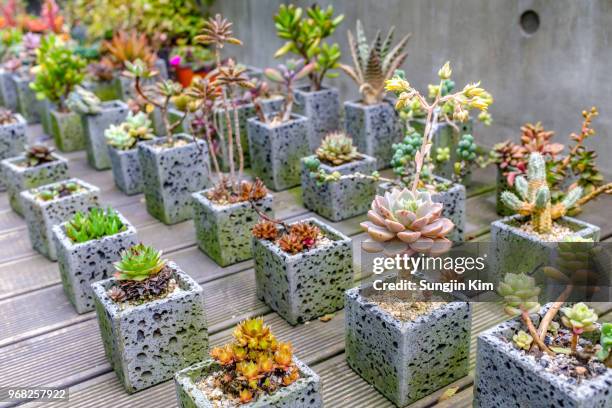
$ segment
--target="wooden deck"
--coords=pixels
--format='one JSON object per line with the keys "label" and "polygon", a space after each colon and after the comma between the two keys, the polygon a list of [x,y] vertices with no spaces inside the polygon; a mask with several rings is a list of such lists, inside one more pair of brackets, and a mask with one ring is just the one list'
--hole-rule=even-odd
{"label": "wooden deck", "polygon": [[[68,403],[23,402],[24,406],[41,407],[51,406],[72,407],[176,407],[174,384],[169,381],[133,395],[126,394],[106,361],[94,312],[78,316],[63,293],[57,265],[31,249],[24,220],[10,209],[6,193],[0,193],[0,386],[37,386],[70,387],[70,399]],[[163,250],[166,256],[177,263],[204,287],[211,345],[216,345],[229,341],[233,324],[249,316],[263,316],[280,339],[289,340],[294,344],[297,356],[313,368],[322,378],[325,407],[387,407],[393,405],[347,367],[344,356],[344,314],[339,311],[330,322],[313,321],[293,328],[256,298],[254,273],[251,260],[224,268],[219,267],[196,247],[194,227],[190,221],[167,227],[150,216],[146,211],[142,195],[128,197],[116,189],[110,171],[97,172],[87,165],[84,152],[68,153],[70,175],[83,179],[101,188],[101,205],[111,205],[129,219],[144,242]],[[494,210],[493,171],[476,171],[475,185],[468,193],[468,223],[466,235],[471,239],[486,240],[490,222],[498,218]],[[456,396],[438,403],[442,390],[415,403],[414,407],[444,406],[449,407],[472,406],[472,375],[448,387],[459,387]],[[274,204],[277,216],[290,221],[314,215],[301,206],[300,188],[275,194]],[[473,372],[475,357],[475,339],[478,333],[498,323],[504,317],[496,304],[476,303],[472,331],[471,367]],[[581,218],[602,227],[602,239],[610,239],[612,235],[612,198],[606,197],[591,204]],[[354,239],[355,265],[359,265],[359,243],[363,237],[358,224],[365,217],[358,217],[332,225]],[[597,308],[606,320],[612,320],[612,304],[597,304]],[[40,137],[40,126],[29,127],[31,140]],[[0,407],[20,405],[16,403],[0,403]],[[357,266],[355,280],[361,279]]]}

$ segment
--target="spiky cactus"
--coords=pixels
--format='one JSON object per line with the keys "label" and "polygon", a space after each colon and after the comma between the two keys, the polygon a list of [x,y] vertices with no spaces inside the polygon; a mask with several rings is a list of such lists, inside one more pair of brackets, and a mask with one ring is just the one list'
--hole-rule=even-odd
{"label": "spiky cactus", "polygon": [[560,202],[554,205],[551,204],[551,195],[549,187],[546,180],[546,168],[544,158],[540,153],[535,152],[530,155],[527,175],[527,179],[519,175],[515,181],[515,186],[518,196],[508,191],[503,192],[501,196],[502,202],[510,209],[521,215],[530,217],[534,228],[539,233],[549,233],[552,229],[552,221],[565,215],[569,209],[573,207],[580,198],[582,194],[582,188],[576,187],[568,191],[564,199]]}

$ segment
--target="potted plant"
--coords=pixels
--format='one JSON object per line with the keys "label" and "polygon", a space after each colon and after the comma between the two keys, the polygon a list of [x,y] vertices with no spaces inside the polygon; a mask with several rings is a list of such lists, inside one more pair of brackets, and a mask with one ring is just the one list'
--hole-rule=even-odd
{"label": "potted plant", "polygon": [[43,39],[38,53],[44,56],[36,67],[36,78],[30,85],[39,100],[46,99],[57,108],[50,111],[50,119],[51,131],[56,145],[61,151],[68,152],[85,149],[85,141],[81,121],[78,114],[70,111],[66,104],[66,100],[71,91],[84,80],[86,61],[74,53],[67,45],[62,43],[54,36],[48,36]]}
{"label": "potted plant", "polygon": [[570,407],[606,407],[612,404],[610,389],[612,382],[612,361],[609,356],[612,345],[612,323],[599,324],[597,314],[584,303],[566,304],[560,299],[541,308],[538,302],[539,288],[532,277],[524,274],[507,273],[497,292],[505,299],[505,311],[515,318],[478,335],[476,371],[474,391],[474,406],[479,408],[496,407],[503,405],[545,407],[552,405]]}
{"label": "potted plant", "polygon": [[344,18],[343,14],[335,17],[333,6],[328,6],[326,10],[315,4],[308,8],[305,16],[302,8],[284,4],[279,7],[278,13],[274,17],[277,35],[286,42],[275,54],[276,58],[292,53],[303,59],[306,65],[313,63],[316,67],[307,75],[311,85],[295,88],[296,113],[310,118],[309,129],[309,141],[311,151],[319,146],[323,137],[328,133],[339,129],[339,98],[338,89],[323,87],[322,82],[326,76],[332,78],[338,75],[330,71],[338,67],[341,54],[339,45],[335,42],[331,45],[325,42],[325,38],[331,37]]}
{"label": "potted plant", "polygon": [[242,406],[321,407],[320,379],[312,370],[294,356],[292,344],[278,341],[261,317],[240,322],[233,332],[234,341],[225,345],[212,349],[208,359],[182,370],[175,375],[175,383],[179,406],[183,408],[191,407],[198,408],[217,406]]}
{"label": "potted plant", "polygon": [[111,278],[93,283],[92,288],[97,316],[106,356],[122,384],[130,394],[169,379],[178,371],[204,359],[208,351],[208,333],[204,305],[203,291],[200,285],[174,263],[161,259],[161,251],[140,244],[130,248],[122,253],[121,260],[115,263],[116,274]]}
{"label": "potted plant", "polygon": [[155,139],[151,126],[151,121],[146,113],[140,112],[136,114],[129,112],[124,122],[118,125],[111,124],[104,134],[107,143],[108,153],[111,163],[114,180],[117,187],[126,194],[131,195],[143,192],[143,178],[138,151],[138,142]]}
{"label": "potted plant", "polygon": [[[240,41],[232,36],[231,23],[219,15],[204,24],[203,34],[196,39],[200,42],[214,46],[216,59],[215,77],[196,78],[187,93],[196,105],[196,111],[203,122],[202,127],[207,146],[206,153],[210,154],[215,179],[211,178],[210,182],[211,188],[193,193],[194,221],[196,232],[196,239],[201,250],[219,264],[225,266],[252,258],[250,230],[256,223],[258,211],[272,215],[272,197],[261,180],[249,181],[244,179],[245,156],[241,146],[239,122],[236,116],[235,103],[231,97],[231,88],[250,89],[255,86],[246,75],[244,67],[236,66],[232,60],[221,66],[221,49],[226,43],[240,45]],[[228,152],[229,174],[223,173],[215,151],[211,125],[220,108],[228,126],[216,127],[217,149],[221,143],[224,151]],[[231,119],[232,111],[236,120]]]}
{"label": "potted plant", "polygon": [[120,259],[120,254],[125,250],[137,244],[136,229],[118,212],[108,207],[106,211],[100,208],[92,208],[88,213],[78,212],[69,220],[53,227],[54,239],[62,284],[66,295],[78,313],[85,313],[94,310],[94,302],[91,287],[91,283],[110,277],[114,271],[112,263]]}
{"label": "potted plant", "polygon": [[194,76],[203,76],[210,72],[214,59],[214,55],[208,48],[196,45],[189,45],[181,44],[173,48],[169,62],[175,73],[177,81],[184,87],[188,87],[192,82]]}
{"label": "potted plant", "polygon": [[346,133],[353,138],[359,151],[376,158],[379,169],[387,167],[393,155],[392,145],[401,138],[401,130],[396,113],[391,103],[385,99],[385,80],[390,79],[406,58],[407,54],[404,50],[410,36],[404,36],[393,48],[391,45],[394,29],[390,30],[383,44],[379,34],[372,47],[368,44],[360,21],[357,21],[356,32],[356,40],[352,33],[348,31],[348,39],[354,63],[353,68],[340,63],[340,68],[355,81],[359,88],[361,95],[361,100],[344,102]]}
{"label": "potted plant", "polygon": [[87,66],[87,74],[86,87],[90,90],[102,101],[113,101],[122,98],[118,84],[115,80],[115,71],[112,62],[107,58],[103,58],[99,61],[91,63]]}
{"label": "potted plant", "polygon": [[248,120],[248,129],[249,149],[253,173],[258,177],[270,188],[275,191],[285,190],[300,184],[300,159],[308,154],[309,150],[308,133],[308,118],[291,113],[294,101],[293,90],[294,82],[306,77],[314,68],[314,64],[304,65],[303,61],[289,60],[285,65],[281,65],[276,69],[269,68],[265,70],[266,77],[272,81],[284,85],[286,93],[282,108],[278,113],[267,114],[259,101],[256,101],[258,116]]}
{"label": "potted plant", "polygon": [[24,216],[27,224],[30,240],[33,248],[51,260],[57,260],[56,249],[52,231],[53,226],[61,223],[73,216],[79,211],[88,211],[98,206],[99,188],[78,179],[72,178],[21,192],[21,200]]}
{"label": "potted plant", "polygon": [[103,102],[93,93],[81,87],[77,86],[69,96],[66,103],[70,110],[80,115],[84,134],[88,163],[98,170],[103,170],[111,167],[111,161],[104,133],[112,125],[118,125],[125,120],[129,110],[127,105],[121,101],[117,100]]}
{"label": "potted plant", "polygon": [[24,35],[22,42],[22,47],[18,54],[5,63],[3,67],[13,73],[11,77],[12,85],[16,92],[16,98],[17,104],[16,109],[26,120],[29,124],[40,123],[40,118],[41,103],[36,97],[35,92],[31,89],[29,85],[33,78],[30,70],[36,62],[37,49],[41,46],[41,38],[40,34],[28,33]]}
{"label": "potted plant", "polygon": [[22,30],[15,28],[10,28],[4,30],[0,43],[0,104],[13,112],[17,112],[17,97],[15,85],[11,77],[14,73],[7,67],[6,63],[18,55],[22,48],[23,36]]}
{"label": "potted plant", "polygon": [[376,182],[367,178],[344,179],[335,181],[322,182],[318,180],[318,176],[321,172],[338,176],[356,173],[368,174],[376,171],[376,159],[369,156],[358,153],[351,138],[342,132],[332,132],[325,137],[320,147],[316,150],[315,154],[302,159],[302,171],[301,175],[302,189],[302,199],[305,207],[335,222],[368,212],[371,202],[376,192]]}
{"label": "potted plant", "polygon": [[[26,128],[27,124],[25,120],[21,115],[14,113],[10,109],[0,108],[0,161],[16,156],[23,151],[26,140]],[[0,191],[5,189],[5,184],[0,177]],[[2,176],[1,166],[0,168],[0,175]]]}
{"label": "potted plant", "polygon": [[6,184],[9,201],[12,209],[19,214],[23,215],[23,207],[20,195],[22,191],[63,180],[68,177],[68,163],[66,159],[55,154],[54,149],[44,145],[33,145],[26,147],[25,153],[8,159],[3,160],[0,164],[0,171]]}

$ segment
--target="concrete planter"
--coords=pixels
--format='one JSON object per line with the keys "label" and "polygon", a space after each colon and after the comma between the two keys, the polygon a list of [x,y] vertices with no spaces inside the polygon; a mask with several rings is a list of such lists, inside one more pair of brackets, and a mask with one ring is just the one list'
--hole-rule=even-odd
{"label": "concrete planter", "polygon": [[338,90],[334,88],[324,88],[318,91],[311,91],[309,86],[295,90],[295,112],[309,118],[309,136],[310,150],[313,151],[320,146],[322,140],[327,133],[340,129],[339,110],[340,112],[339,94]]}
{"label": "concrete planter", "polygon": [[143,179],[138,150],[138,147],[128,150],[118,150],[111,146],[108,146],[108,151],[111,162],[113,177],[117,188],[129,196],[143,192]]}
{"label": "concrete planter", "polygon": [[51,114],[51,110],[57,110],[57,104],[52,102],[47,99],[39,100],[40,116],[40,122],[44,132],[47,135],[52,135]]}
{"label": "concrete planter", "polygon": [[302,116],[293,115],[290,120],[277,126],[263,123],[256,118],[248,119],[248,134],[252,172],[263,181],[267,187],[275,191],[285,190],[300,184],[300,160],[309,154],[308,131],[308,119]]}
{"label": "concrete planter", "polygon": [[[450,219],[455,225],[455,229],[446,237],[453,242],[463,242],[466,224],[466,190],[464,185],[453,183],[447,190],[436,193],[432,195],[432,201],[443,204],[442,216]],[[378,194],[383,194],[394,186],[389,183],[384,183],[378,186]],[[437,176],[436,179],[441,182],[450,182],[450,181]]]}
{"label": "concrete planter", "polygon": [[[299,370],[300,378],[288,387],[279,388],[275,393],[268,395],[262,395],[258,400],[240,406],[246,408],[304,408],[308,407],[319,408],[323,406],[320,388],[321,388],[319,376],[303,363],[294,357],[293,361]],[[202,391],[198,389],[196,384],[199,379],[207,376],[220,369],[220,365],[210,358],[204,361],[182,370],[175,375],[175,383],[179,408],[211,408],[216,406],[206,396]]]}
{"label": "concrete planter", "polygon": [[92,81],[87,84],[87,88],[95,94],[98,98],[104,102],[116,100],[122,98],[118,88],[117,83],[118,82],[113,79],[105,81]]}
{"label": "concrete planter", "polygon": [[340,309],[344,306],[344,291],[353,284],[352,246],[351,239],[327,225],[313,218],[301,220],[316,225],[333,242],[329,245],[324,246],[293,255],[287,253],[281,250],[276,243],[265,240],[253,239],[253,255],[255,262],[257,297],[265,302],[282,317],[292,325],[305,322]]}
{"label": "concrete planter", "polygon": [[94,310],[94,302],[91,287],[91,283],[111,277],[115,270],[113,263],[121,259],[121,252],[133,246],[138,244],[137,231],[121,214],[117,213],[126,229],[114,235],[82,243],[74,243],[66,234],[66,222],[53,226],[53,233],[60,273],[64,292],[79,314],[85,313]]}
{"label": "concrete planter", "polygon": [[[542,241],[539,237],[526,233],[517,227],[526,219],[518,214],[491,223],[491,238],[490,251],[488,258],[491,279],[495,282],[499,282],[506,273],[526,273],[530,274],[538,268],[538,266],[550,259],[551,251],[556,247],[555,243]],[[595,241],[599,241],[600,235],[600,228],[596,226],[571,217],[561,217],[557,222],[570,228],[575,234],[584,238],[591,238]]]}
{"label": "concrete planter", "polygon": [[397,406],[404,407],[467,375],[469,370],[469,359],[471,320],[471,305],[465,302],[451,302],[411,321],[400,321],[362,296],[362,289],[354,288],[346,292],[345,320],[346,324],[346,359],[351,368]]}
{"label": "concrete planter", "polygon": [[[310,170],[305,166],[306,157],[302,162],[301,178],[302,186],[302,198],[305,207],[330,220],[336,222],[367,212],[376,193],[376,183],[372,180],[355,178],[342,180],[334,182],[328,182],[318,185],[316,180],[310,177]],[[370,174],[376,170],[376,159],[365,155],[358,160],[337,166],[321,163],[320,167],[328,173],[338,172],[343,175],[357,173]]]}
{"label": "concrete planter", "polygon": [[129,109],[125,102],[117,101],[102,102],[102,112],[94,115],[81,115],[82,125],[88,161],[95,169],[100,170],[109,169],[111,166],[111,162],[106,141],[104,134],[105,130],[112,124],[117,125],[123,122],[128,114]]}
{"label": "concrete planter", "polygon": [[23,212],[27,225],[31,243],[33,248],[48,258],[54,261],[58,259],[52,230],[52,227],[63,222],[74,216],[78,212],[88,212],[93,208],[98,206],[99,188],[78,179],[69,179],[68,181],[76,183],[86,190],[65,197],[47,201],[43,201],[37,198],[37,194],[47,186],[43,186],[21,192],[21,199],[23,206]]}
{"label": "concrete planter", "polygon": [[19,214],[23,214],[23,206],[20,195],[22,191],[34,188],[66,179],[68,176],[68,163],[66,159],[57,155],[53,154],[53,156],[56,160],[33,167],[26,167],[21,165],[25,160],[25,154],[15,157],[3,160],[0,164],[0,171],[5,181],[10,204],[13,210]]}
{"label": "concrete planter", "polygon": [[[559,407],[574,408],[606,408],[612,406],[612,370],[608,369],[605,373],[595,378],[577,383],[566,377],[562,377],[548,371],[532,357],[527,356],[514,345],[512,338],[519,330],[526,330],[518,317],[479,334],[477,341],[477,354],[474,393],[474,408],[493,408],[509,406],[537,408]],[[539,315],[531,315],[536,327],[544,313],[544,308]]]}
{"label": "concrete planter", "polygon": [[202,287],[171,261],[166,265],[173,270],[173,275],[180,289],[161,299],[123,308],[108,297],[107,292],[116,282],[115,278],[94,282],[92,288],[99,325],[106,356],[122,384],[130,394],[172,378],[176,372],[206,358],[208,354],[208,332]]}
{"label": "concrete planter", "polygon": [[347,134],[352,137],[357,147],[358,151],[376,158],[378,169],[389,168],[393,153],[392,145],[400,141],[401,135],[401,128],[392,102],[383,102],[379,104],[371,105],[365,105],[359,102],[352,102],[348,101],[344,103],[345,115],[345,129]]}
{"label": "concrete planter", "polygon": [[[258,221],[258,215],[251,207],[250,203],[246,202],[224,205],[219,205],[212,202],[205,197],[204,192],[193,193],[194,221],[196,232],[196,238],[199,248],[219,265],[226,266],[252,258],[252,239],[251,230]],[[258,209],[273,217],[272,195],[268,195],[256,203]]]}
{"label": "concrete planter", "polygon": [[[16,156],[23,151],[26,143],[26,130],[27,124],[24,118],[19,114],[15,114],[16,122],[12,124],[0,125],[0,161]],[[0,191],[5,191],[5,184],[3,181],[2,170],[0,166]],[[2,79],[0,70],[0,87]]]}
{"label": "concrete planter", "polygon": [[[255,106],[251,103],[237,106],[238,121],[239,125],[241,143],[244,156],[245,168],[250,166],[250,160],[248,136],[248,119],[256,116]],[[270,114],[278,111],[282,108],[283,100],[282,96],[265,100],[262,100],[262,107],[265,114]],[[229,153],[226,144],[221,144],[218,160],[222,171],[229,171]],[[216,109],[215,114],[219,129],[227,139],[226,122],[225,115],[223,109]],[[230,114],[232,126],[234,126],[234,111],[230,109]],[[238,158],[238,151],[236,147],[234,149],[234,158]],[[234,136],[235,138],[235,129]]]}
{"label": "concrete planter", "polygon": [[29,86],[32,79],[14,74],[12,78],[17,94],[17,110],[26,120],[28,124],[40,123],[40,115],[42,102],[36,98],[36,94]]}
{"label": "concrete planter", "polygon": [[2,68],[0,68],[0,104],[11,111],[16,112],[18,107],[17,92],[15,84],[12,79],[13,73]]}
{"label": "concrete planter", "polygon": [[139,157],[142,173],[144,193],[148,212],[153,216],[166,224],[174,224],[192,218],[193,213],[191,193],[205,189],[209,185],[208,155],[206,143],[199,139],[195,145],[192,137],[186,134],[181,134],[174,138],[188,141],[186,145],[168,148],[158,146],[165,140],[157,140],[142,142],[138,145]]}
{"label": "concrete planter", "polygon": [[62,112],[55,110],[51,110],[51,132],[55,143],[59,150],[63,152],[70,152],[85,149],[85,141],[83,125],[79,116],[79,115],[73,112]]}

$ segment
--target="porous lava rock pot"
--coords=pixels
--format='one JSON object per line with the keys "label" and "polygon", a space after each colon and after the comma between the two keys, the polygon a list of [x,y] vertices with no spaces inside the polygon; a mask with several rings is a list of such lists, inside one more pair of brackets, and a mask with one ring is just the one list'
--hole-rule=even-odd
{"label": "porous lava rock pot", "polygon": [[344,306],[344,292],[353,284],[352,246],[351,239],[333,228],[313,218],[299,221],[317,226],[330,242],[295,254],[286,253],[273,241],[253,239],[253,248],[258,298],[266,303],[290,324],[296,325],[336,311]]}
{"label": "porous lava rock pot", "polygon": [[251,167],[255,176],[261,179],[267,187],[275,191],[285,190],[300,184],[300,160],[309,154],[308,129],[308,118],[297,115],[292,115],[289,121],[277,124],[263,123],[256,118],[248,119],[248,132]]}
{"label": "porous lava rock pot", "polygon": [[[98,206],[99,188],[75,178],[66,180],[24,191],[20,194],[23,207],[23,212],[27,225],[31,244],[34,249],[53,261],[57,260],[57,254],[52,230],[53,226],[61,223],[72,217],[78,212],[87,212]],[[41,199],[39,195],[41,191],[64,183],[72,183],[77,184],[79,190],[67,196],[46,200]]]}
{"label": "porous lava rock pot", "polygon": [[29,87],[31,80],[30,78],[14,74],[12,78],[17,94],[17,110],[26,120],[28,124],[33,124],[40,123],[40,114],[42,107],[42,102],[36,98],[35,92]]}
{"label": "porous lava rock pot", "polygon": [[193,214],[192,193],[206,188],[209,180],[207,144],[201,140],[194,141],[192,137],[186,134],[175,135],[175,145],[171,147],[164,146],[165,139],[158,139],[139,143],[138,147],[140,164],[142,172],[144,193],[148,212],[153,216],[166,224],[174,224],[192,218]]}
{"label": "porous lava rock pot", "polygon": [[128,150],[121,150],[109,145],[108,150],[111,163],[112,171],[115,184],[119,190],[128,195],[132,195],[142,193],[144,184],[139,155],[138,146]]}
{"label": "porous lava rock pot", "polygon": [[367,298],[368,290],[372,289],[371,284],[363,288],[353,288],[346,292],[345,322],[346,326],[346,356],[348,364],[352,369],[397,406],[404,407],[467,375],[469,370],[469,357],[472,306],[465,302],[449,302],[411,320],[400,320]]}
{"label": "porous lava rock pot", "polygon": [[101,105],[101,112],[96,114],[82,114],[81,118],[84,136],[88,162],[97,170],[103,170],[111,168],[111,161],[108,148],[104,134],[105,130],[109,128],[111,124],[118,125],[124,121],[130,108],[123,102],[118,100],[104,102]]}
{"label": "porous lava rock pot", "polygon": [[[258,215],[249,202],[241,202],[230,204],[221,204],[215,203],[207,198],[206,194],[209,190],[193,193],[194,219],[196,234],[196,240],[200,249],[217,263],[222,266],[226,266],[252,258],[252,245],[251,230],[258,220]],[[273,210],[272,206],[273,198],[269,193],[267,196],[254,202],[258,209],[269,216],[273,216]]]}
{"label": "porous lava rock pot", "polygon": [[[490,271],[490,278],[495,282],[499,282],[506,273],[533,273],[540,265],[549,261],[553,250],[557,245],[553,242],[547,242],[537,235],[524,231],[519,227],[527,220],[523,216],[515,215],[491,222],[491,241],[488,259]],[[553,221],[557,224],[567,227],[572,231],[572,235],[576,235],[585,238],[592,238],[595,242],[600,240],[600,228],[596,226],[574,218],[565,216]]]}
{"label": "porous lava rock pot", "polygon": [[64,112],[52,109],[50,112],[51,118],[51,133],[55,143],[59,150],[63,152],[70,152],[85,149],[85,140],[82,122],[78,114],[70,111]]}
{"label": "porous lava rock pot", "polygon": [[111,278],[93,283],[92,287],[97,315],[106,356],[119,379],[129,393],[141,390],[172,378],[176,372],[205,359],[208,353],[208,333],[202,288],[199,284],[172,262],[168,262],[167,267],[171,268],[179,289],[162,298],[138,304],[117,303],[108,296],[108,290],[116,284],[116,278]]}
{"label": "porous lava rock pot", "polygon": [[[280,388],[272,394],[262,396],[254,402],[241,405],[246,408],[262,408],[266,407],[289,408],[304,408],[308,407],[319,408],[323,406],[321,394],[320,377],[302,362],[294,357],[293,361],[299,370],[300,378],[289,386]],[[210,408],[216,406],[196,385],[197,381],[221,369],[220,364],[211,359],[209,359],[177,372],[175,376],[175,383],[179,408]]]}
{"label": "porous lava rock pot", "polygon": [[114,272],[113,262],[120,260],[120,253],[137,244],[138,242],[136,229],[120,214],[116,212],[125,229],[115,234],[81,243],[75,242],[66,234],[66,222],[53,227],[54,240],[57,253],[58,264],[64,292],[77,312],[81,314],[94,310],[94,301],[91,286],[93,282],[109,278]]}
{"label": "porous lava rock pot", "polygon": [[[342,180],[319,183],[311,176],[311,172],[306,163],[317,156],[311,156],[302,160],[301,181],[303,202],[305,207],[330,220],[336,222],[344,220],[367,212],[376,193],[376,184],[373,180],[364,178],[351,178]],[[360,155],[359,159],[337,166],[321,163],[319,167],[329,174],[336,172],[345,175],[357,173],[370,174],[376,170],[376,159],[366,155]]]}
{"label": "porous lava rock pot", "polygon": [[[19,114],[14,114],[15,122],[7,124],[0,125],[0,161],[6,159],[14,157],[20,154],[24,149],[26,142],[26,130],[27,124],[24,118]],[[5,183],[3,182],[2,171],[0,167],[0,191],[4,191],[5,187]],[[0,83],[2,80],[0,76]]]}
{"label": "porous lava rock pot", "polygon": [[15,84],[12,78],[13,73],[3,68],[0,68],[0,104],[11,111],[16,112],[18,108],[17,92],[16,89]]}
{"label": "porous lava rock pot", "polygon": [[344,105],[345,115],[345,130],[348,135],[352,137],[357,147],[358,151],[373,157],[377,159],[378,170],[389,167],[394,152],[393,151],[392,145],[400,140],[401,136],[401,127],[398,120],[397,114],[391,102],[385,101],[381,103],[370,105],[366,105],[360,102],[345,101]]}
{"label": "porous lava rock pot", "polygon": [[68,177],[68,163],[66,159],[58,155],[52,154],[54,161],[44,163],[31,167],[27,166],[27,160],[24,154],[19,155],[19,156],[3,160],[0,164],[0,171],[5,181],[10,205],[13,210],[19,214],[23,214],[22,204],[20,194],[23,191],[48,184],[63,180]]}
{"label": "porous lava rock pot", "polygon": [[47,99],[39,100],[40,113],[39,111],[40,117],[40,122],[43,130],[46,135],[52,135],[51,115],[51,111],[57,109],[57,104],[52,102]]}
{"label": "porous lava rock pot", "polygon": [[305,117],[309,118],[309,141],[311,151],[316,149],[320,145],[323,138],[330,132],[339,130],[340,127],[339,114],[340,107],[338,90],[334,88],[325,88],[315,91],[311,91],[309,85],[295,90],[295,112]]}
{"label": "porous lava rock pot", "polygon": [[[612,368],[594,378],[578,381],[574,378],[551,372],[531,355],[527,355],[516,346],[511,338],[521,330],[525,330],[519,317],[489,329],[477,337],[477,351],[473,406],[477,408],[518,407],[543,408],[554,407],[579,408],[606,408],[612,406]],[[532,314],[531,319],[537,328],[545,311],[546,307],[537,314]]]}

